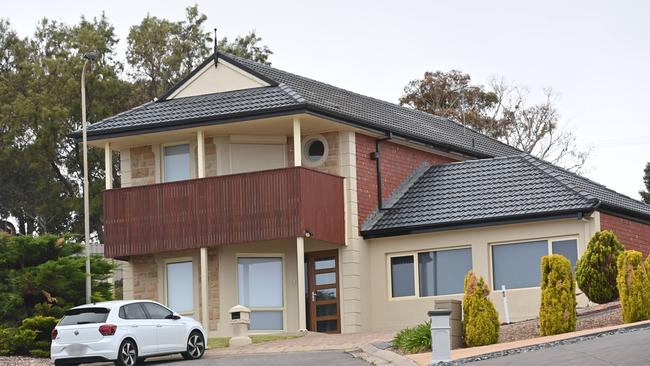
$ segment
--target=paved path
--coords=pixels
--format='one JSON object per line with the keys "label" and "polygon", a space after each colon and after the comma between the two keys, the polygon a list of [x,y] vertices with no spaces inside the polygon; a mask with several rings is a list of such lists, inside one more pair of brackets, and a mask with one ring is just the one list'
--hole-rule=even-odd
{"label": "paved path", "polygon": [[605,336],[564,346],[560,346],[482,361],[467,364],[473,366],[497,366],[520,365],[532,366],[551,365],[582,366],[617,366],[650,365],[650,328],[621,334]]}
{"label": "paved path", "polygon": [[251,366],[283,366],[287,365],[326,366],[336,366],[340,365],[353,366],[368,366],[369,364],[342,351],[329,351],[323,352],[284,353],[260,355],[230,355],[226,356],[206,355],[208,357],[195,361],[185,361],[180,357],[169,357],[147,360],[141,366]]}

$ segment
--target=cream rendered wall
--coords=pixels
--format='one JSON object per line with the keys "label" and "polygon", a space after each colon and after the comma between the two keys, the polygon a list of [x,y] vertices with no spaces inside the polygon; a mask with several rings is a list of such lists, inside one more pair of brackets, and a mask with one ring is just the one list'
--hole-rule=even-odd
{"label": "cream rendered wall", "polygon": [[269,84],[254,76],[220,59],[217,68],[213,63],[209,63],[184,85],[180,87],[177,91],[170,96],[170,99],[214,93],[268,86]]}
{"label": "cream rendered wall", "polygon": [[[542,221],[519,224],[491,226],[491,227],[447,231],[368,240],[371,271],[368,276],[373,278],[371,285],[370,330],[389,329],[399,329],[421,323],[427,319],[427,311],[432,310],[436,299],[455,299],[462,300],[462,294],[436,297],[391,299],[390,294],[388,255],[403,252],[423,251],[471,245],[473,269],[492,286],[490,244],[572,236],[578,238],[578,256],[582,254],[586,247],[586,243],[596,230],[598,219],[593,217],[587,220],[570,219]],[[536,317],[539,311],[540,297],[540,288],[516,289],[507,291],[511,321],[517,321]],[[502,295],[500,291],[491,293],[490,297],[498,312],[502,322],[504,318]],[[578,298],[579,306],[585,306],[588,300],[581,294]]]}

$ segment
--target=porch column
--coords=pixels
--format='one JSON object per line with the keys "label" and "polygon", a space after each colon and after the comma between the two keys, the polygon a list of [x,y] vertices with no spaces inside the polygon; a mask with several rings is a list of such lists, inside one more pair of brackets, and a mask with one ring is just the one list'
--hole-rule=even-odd
{"label": "porch column", "polygon": [[200,129],[197,133],[197,163],[198,170],[197,174],[198,178],[205,178],[205,143],[204,134]]}
{"label": "porch column", "polygon": [[209,319],[208,304],[208,253],[207,248],[203,247],[204,248],[200,248],[200,264],[201,304],[201,323],[206,332],[208,332]]}
{"label": "porch column", "polygon": [[294,166],[302,166],[301,160],[302,156],[301,146],[302,148],[301,141],[301,123],[299,118],[293,118],[293,139],[294,161]]}
{"label": "porch column", "polygon": [[112,153],[110,149],[110,143],[106,142],[104,146],[105,158],[105,189],[108,190],[113,188],[112,171]]}
{"label": "porch column", "polygon": [[306,318],[305,285],[304,251],[304,237],[296,237],[297,269],[298,300],[299,326],[299,332],[306,332],[307,330]]}

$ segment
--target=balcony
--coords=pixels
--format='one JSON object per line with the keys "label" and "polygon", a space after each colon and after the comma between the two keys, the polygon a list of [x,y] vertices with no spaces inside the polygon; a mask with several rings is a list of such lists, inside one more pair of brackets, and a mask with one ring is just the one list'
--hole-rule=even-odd
{"label": "balcony", "polygon": [[213,177],[150,185],[106,190],[103,194],[104,208],[105,256],[117,258],[163,252],[269,240],[286,239],[304,236],[306,231],[311,232],[311,238],[341,245],[345,244],[343,178],[300,167],[289,168]]}

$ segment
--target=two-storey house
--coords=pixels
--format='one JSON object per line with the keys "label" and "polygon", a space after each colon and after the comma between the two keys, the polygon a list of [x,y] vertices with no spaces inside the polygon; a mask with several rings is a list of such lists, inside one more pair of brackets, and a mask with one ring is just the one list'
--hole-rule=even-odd
{"label": "two-storey house", "polygon": [[[104,196],[105,255],[127,261],[124,279],[124,297],[159,300],[178,311],[201,320],[212,336],[230,335],[228,308],[240,303],[252,309],[251,332],[355,332],[367,330],[394,329],[422,322],[436,299],[462,298],[464,274],[472,268],[496,289],[508,288],[511,320],[534,317],[539,309],[540,256],[559,252],[575,263],[595,231],[612,228],[627,247],[647,252],[650,247],[650,207],[589,180],[546,163],[452,121],[365,96],[220,52],[207,60],[159,99],[91,125],[88,130],[89,144],[106,150],[106,166],[110,168],[112,153],[119,152],[121,167],[121,188],[114,188],[108,171]],[[494,303],[503,317],[501,294],[492,293]]]}

